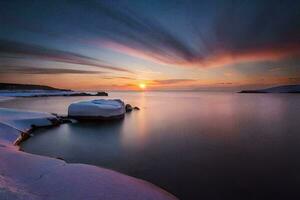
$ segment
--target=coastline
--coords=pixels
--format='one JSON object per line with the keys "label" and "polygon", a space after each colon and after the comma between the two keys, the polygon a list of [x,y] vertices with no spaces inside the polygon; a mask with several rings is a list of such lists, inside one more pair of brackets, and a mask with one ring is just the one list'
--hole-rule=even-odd
{"label": "coastline", "polygon": [[178,198],[162,189],[148,182],[119,173],[112,170],[85,164],[79,164],[67,163],[63,160],[42,156],[27,153],[20,151],[19,147],[12,144],[24,133],[28,133],[34,127],[52,126],[57,124],[53,123],[57,117],[48,113],[24,111],[0,108],[0,156],[1,160],[0,165],[0,199],[98,199],[117,200],[122,199],[135,200],[139,199],[156,200],[174,200]]}

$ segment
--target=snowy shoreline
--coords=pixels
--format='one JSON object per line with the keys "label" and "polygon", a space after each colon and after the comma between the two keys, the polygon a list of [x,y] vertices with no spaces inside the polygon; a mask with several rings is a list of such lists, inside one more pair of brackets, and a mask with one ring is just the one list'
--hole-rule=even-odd
{"label": "snowy shoreline", "polygon": [[65,163],[65,161],[53,158],[31,154],[20,151],[18,146],[12,144],[20,137],[21,133],[26,133],[32,129],[32,127],[52,126],[54,121],[58,118],[50,113],[22,111],[12,109],[0,108],[0,199],[37,199],[90,199],[113,200],[173,200],[177,199],[175,196],[152,184],[142,180],[135,178],[107,169],[90,165]]}
{"label": "snowy shoreline", "polygon": [[73,91],[53,90],[0,90],[0,97],[44,97],[63,96],[107,96],[109,95],[105,92],[87,92]]}

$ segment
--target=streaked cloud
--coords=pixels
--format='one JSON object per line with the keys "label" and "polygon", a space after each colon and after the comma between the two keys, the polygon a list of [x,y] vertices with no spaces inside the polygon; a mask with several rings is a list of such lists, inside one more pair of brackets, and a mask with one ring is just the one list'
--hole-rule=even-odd
{"label": "streaked cloud", "polygon": [[158,86],[166,85],[179,84],[186,83],[190,83],[195,82],[198,80],[188,79],[166,79],[164,80],[152,80],[150,81],[151,85],[160,85]]}
{"label": "streaked cloud", "polygon": [[90,57],[70,52],[59,50],[48,48],[42,46],[12,41],[6,40],[0,40],[0,58],[12,58],[19,59],[17,58],[35,59],[39,59],[47,61],[52,61],[66,63],[83,65],[97,67],[105,69],[123,72],[128,72],[133,73],[129,70],[109,65],[103,63],[103,61]]}
{"label": "streaked cloud", "polygon": [[81,70],[74,69],[56,68],[44,68],[28,66],[14,66],[4,65],[0,64],[0,73],[3,74],[46,74],[48,75],[53,74],[102,74],[106,72],[97,71],[93,71]]}
{"label": "streaked cloud", "polygon": [[[75,85],[79,88],[90,87],[135,89],[140,81],[144,81],[152,88],[185,88],[189,89],[205,87],[240,87],[281,83],[298,82],[300,53],[300,17],[299,12],[300,2],[291,0],[281,1],[254,0],[250,1],[203,1],[193,0],[179,4],[169,1],[161,0],[154,3],[143,1],[99,1],[95,0],[85,1],[54,0],[48,1],[26,1],[13,0],[0,2],[1,23],[0,38],[0,56],[2,79],[5,73],[10,73],[13,80],[18,80],[20,74],[26,74],[27,80],[32,77],[40,81],[37,76],[42,74],[52,76],[63,73],[64,79],[70,76],[68,84],[72,86],[74,76],[85,86]],[[277,70],[271,70],[278,66],[285,66]],[[60,84],[65,84],[62,78]]]}
{"label": "streaked cloud", "polygon": [[[195,19],[190,23],[194,28],[194,40],[199,42],[198,47],[194,48],[153,20],[146,19],[141,16],[138,18],[122,13],[117,13],[123,17],[116,19],[127,28],[130,35],[122,35],[127,39],[120,39],[112,38],[106,41],[102,41],[103,45],[116,51],[132,56],[148,60],[159,64],[163,63],[184,66],[208,67],[215,66],[223,66],[233,64],[246,62],[269,61],[274,61],[300,55],[300,17],[298,13],[300,5],[294,5],[294,1],[278,2],[273,2],[271,6],[268,2],[242,2],[234,1],[225,4],[216,10],[213,22],[209,28],[209,32],[202,31],[204,29]],[[290,11],[283,13],[281,9],[286,9]]]}

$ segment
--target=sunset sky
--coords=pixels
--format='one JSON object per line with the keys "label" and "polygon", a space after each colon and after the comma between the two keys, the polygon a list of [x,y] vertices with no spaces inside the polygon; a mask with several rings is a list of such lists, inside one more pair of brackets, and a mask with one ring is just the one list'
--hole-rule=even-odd
{"label": "sunset sky", "polygon": [[82,90],[233,90],[256,88],[284,84],[300,84],[300,1],[273,1],[265,0],[232,1],[192,0],[180,1],[154,0],[150,1],[134,0],[111,1],[89,0],[85,1],[57,0],[25,0],[21,1],[9,0],[0,2],[0,82],[40,84],[63,88]]}

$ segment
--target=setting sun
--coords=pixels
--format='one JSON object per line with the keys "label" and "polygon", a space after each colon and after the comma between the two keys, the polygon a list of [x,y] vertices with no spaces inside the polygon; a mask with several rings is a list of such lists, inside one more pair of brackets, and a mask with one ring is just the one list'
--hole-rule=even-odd
{"label": "setting sun", "polygon": [[146,88],[146,84],[142,83],[139,84],[140,89],[145,89]]}

